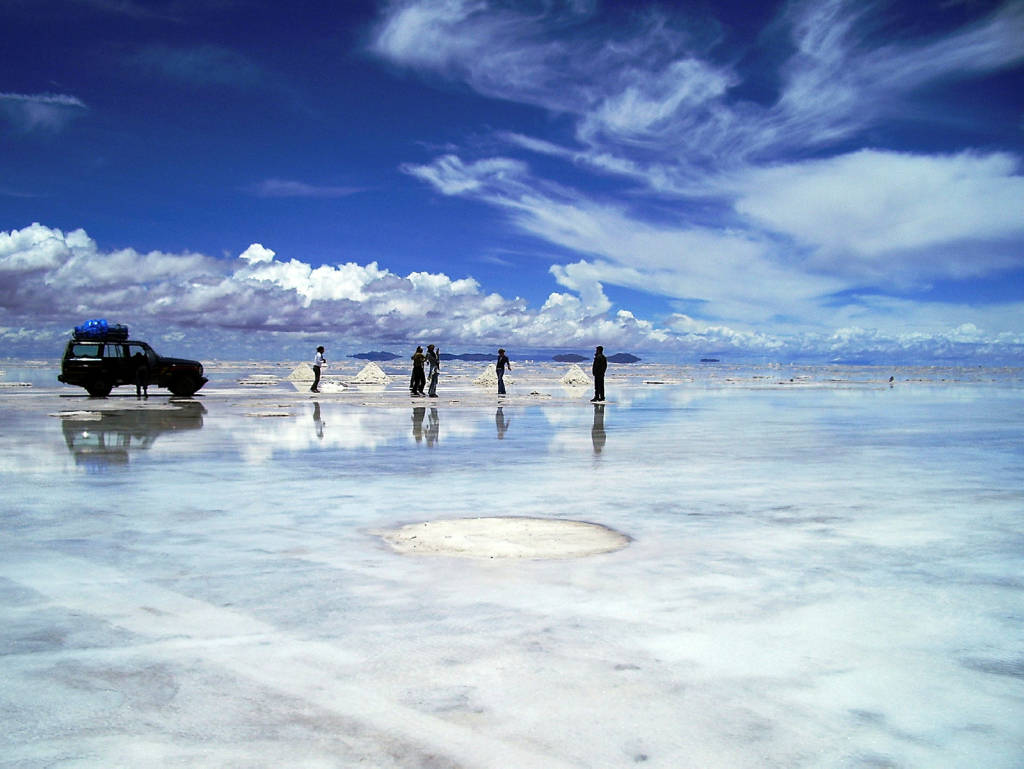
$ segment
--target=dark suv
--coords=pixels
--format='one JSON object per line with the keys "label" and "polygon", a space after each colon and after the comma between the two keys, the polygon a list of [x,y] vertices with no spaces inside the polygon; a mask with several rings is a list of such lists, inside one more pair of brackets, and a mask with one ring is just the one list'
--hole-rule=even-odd
{"label": "dark suv", "polygon": [[194,360],[166,357],[157,354],[146,342],[123,339],[95,338],[84,339],[77,336],[67,344],[58,380],[62,383],[84,387],[93,397],[106,397],[116,385],[135,384],[138,361],[132,357],[138,354],[144,355],[149,369],[149,384],[164,387],[179,396],[191,396],[209,380],[203,376],[203,364]]}

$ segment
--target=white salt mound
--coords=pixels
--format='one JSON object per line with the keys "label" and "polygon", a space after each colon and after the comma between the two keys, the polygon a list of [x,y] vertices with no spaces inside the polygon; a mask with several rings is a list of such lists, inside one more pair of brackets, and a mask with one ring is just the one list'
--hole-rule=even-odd
{"label": "white salt mound", "polygon": [[388,380],[385,373],[378,364],[374,362],[370,362],[357,374],[355,378],[351,379],[349,383],[356,384],[386,384]]}
{"label": "white salt mound", "polygon": [[287,378],[290,381],[313,381],[315,377],[311,364],[303,363],[297,366],[289,375]]}
{"label": "white salt mound", "polygon": [[[498,381],[497,377],[496,366],[490,363],[477,378],[473,380],[473,384],[485,386],[496,386]],[[510,376],[506,374],[503,379],[504,383],[508,385],[515,382]]]}
{"label": "white salt mound", "polygon": [[559,381],[565,385],[591,385],[591,378],[582,370],[578,364],[573,364],[566,373]]}
{"label": "white salt mound", "polygon": [[404,554],[453,556],[480,559],[516,559],[573,558],[610,552],[624,547],[631,541],[628,536],[604,526],[580,521],[517,517],[490,517],[484,518],[438,520],[406,525],[394,530],[376,531],[397,553]]}
{"label": "white salt mound", "polygon": [[477,378],[473,380],[473,383],[479,385],[496,385],[497,381],[497,376],[495,366],[491,365],[486,368],[483,371]]}

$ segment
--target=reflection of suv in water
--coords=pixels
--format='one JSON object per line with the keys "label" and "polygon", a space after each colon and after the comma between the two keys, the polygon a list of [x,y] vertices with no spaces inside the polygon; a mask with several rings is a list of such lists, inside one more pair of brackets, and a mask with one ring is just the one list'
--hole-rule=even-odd
{"label": "reflection of suv in water", "polygon": [[198,400],[173,401],[174,407],[154,410],[149,408],[78,412],[63,415],[62,428],[67,447],[74,457],[76,464],[97,471],[107,466],[128,464],[130,452],[149,449],[159,436],[165,433],[199,429],[203,427],[204,407]]}
{"label": "reflection of suv in water", "polygon": [[106,397],[116,385],[135,384],[137,363],[133,358],[137,353],[144,356],[149,369],[149,385],[168,388],[174,395],[191,396],[209,380],[203,376],[203,365],[198,361],[160,356],[146,342],[113,338],[113,334],[106,336],[94,334],[84,335],[76,333],[66,347],[58,380],[66,384],[84,387],[94,397]]}

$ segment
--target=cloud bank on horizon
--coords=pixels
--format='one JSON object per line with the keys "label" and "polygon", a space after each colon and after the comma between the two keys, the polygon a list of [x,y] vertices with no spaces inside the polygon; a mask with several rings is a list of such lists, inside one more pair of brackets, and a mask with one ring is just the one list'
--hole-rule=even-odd
{"label": "cloud bank on horizon", "polygon": [[[403,193],[443,202],[435,216],[486,214],[507,235],[533,245],[530,257],[479,252],[473,261],[435,255],[416,271],[389,266],[388,258],[359,262],[286,251],[266,238],[226,255],[99,246],[88,220],[62,230],[41,216],[0,233],[0,337],[15,345],[29,343],[33,326],[62,331],[87,316],[102,315],[212,333],[218,346],[252,355],[252,331],[291,332],[368,345],[428,340],[447,346],[585,347],[783,358],[1024,361],[1024,184],[1020,150],[1024,121],[1024,2],[953,4],[941,14],[844,0],[805,0],[778,5],[773,16],[744,31],[743,22],[653,3],[626,14],[592,2],[505,3],[488,0],[411,0],[383,5],[362,27],[362,59],[404,88],[470,103],[443,135],[413,124],[403,156],[387,156]],[[163,42],[130,54],[149,78],[202,81],[222,89],[235,81],[239,95],[296,93],[287,73],[250,53],[202,44],[189,56]],[[73,133],[104,106],[89,95],[0,92],[0,116],[11,135]],[[268,171],[261,180],[235,185],[232,193],[272,204],[344,205],[367,194],[369,180],[302,179]],[[0,201],[33,196],[0,180]],[[505,268],[488,279],[472,277],[485,262]],[[984,92],[993,108],[977,107],[975,96]]]}

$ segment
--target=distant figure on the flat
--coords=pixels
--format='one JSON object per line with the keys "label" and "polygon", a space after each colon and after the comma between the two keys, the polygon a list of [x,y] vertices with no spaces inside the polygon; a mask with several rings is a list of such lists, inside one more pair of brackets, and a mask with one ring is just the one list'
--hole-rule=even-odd
{"label": "distant figure on the flat", "polygon": [[604,380],[607,367],[607,360],[603,352],[603,346],[597,346],[595,352],[592,368],[592,373],[594,377],[594,385],[595,393],[592,402],[603,402],[605,399],[605,393]]}
{"label": "distant figure on the flat", "polygon": [[325,356],[325,348],[318,345],[312,366],[314,374],[314,380],[310,390],[315,393],[321,392],[318,389],[320,381],[322,368],[326,366],[327,362]]}
{"label": "distant figure on the flat", "polygon": [[496,363],[497,383],[497,392],[500,396],[506,394],[503,378],[506,368],[511,372],[511,367],[510,362],[503,349],[498,349],[498,358]]}
{"label": "distant figure on the flat", "polygon": [[148,398],[148,386],[150,378],[150,373],[148,359],[142,352],[137,352],[132,357],[132,361],[135,375],[136,393],[138,398],[144,395]]}
{"label": "distant figure on the flat", "polygon": [[440,349],[433,344],[428,344],[426,358],[429,369],[429,385],[428,396],[434,398],[438,397],[436,391],[439,376],[440,364]]}
{"label": "distant figure on the flat", "polygon": [[502,406],[498,406],[495,415],[495,421],[498,440],[502,440],[510,424],[510,420],[505,418]]}
{"label": "distant figure on the flat", "polygon": [[425,356],[421,346],[417,346],[415,353],[411,357],[413,364],[410,386],[411,395],[416,396],[424,396],[423,389],[426,383],[424,369]]}

